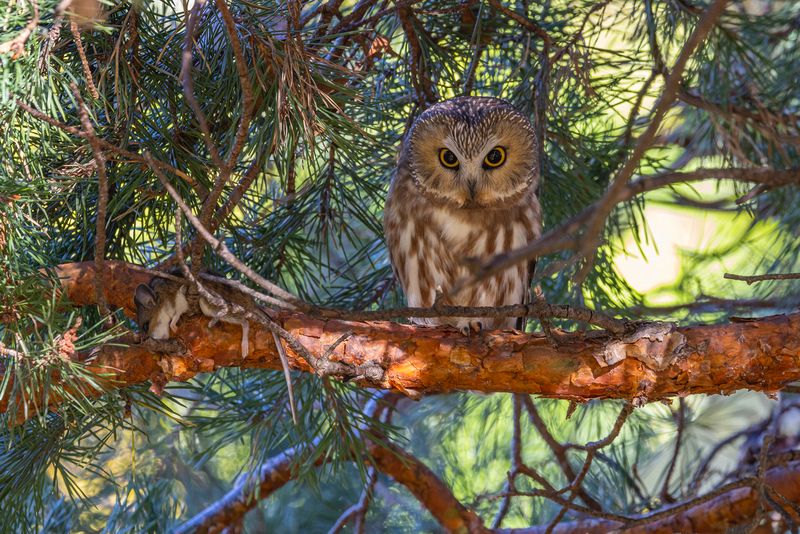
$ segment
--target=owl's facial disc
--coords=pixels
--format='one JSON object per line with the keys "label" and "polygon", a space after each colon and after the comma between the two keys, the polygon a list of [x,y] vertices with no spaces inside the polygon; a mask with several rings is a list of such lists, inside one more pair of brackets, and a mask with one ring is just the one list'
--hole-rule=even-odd
{"label": "owl's facial disc", "polygon": [[462,97],[434,105],[421,115],[410,134],[407,154],[412,178],[422,193],[430,198],[463,208],[500,208],[535,185],[538,179],[535,136],[529,121],[506,102],[495,99]]}

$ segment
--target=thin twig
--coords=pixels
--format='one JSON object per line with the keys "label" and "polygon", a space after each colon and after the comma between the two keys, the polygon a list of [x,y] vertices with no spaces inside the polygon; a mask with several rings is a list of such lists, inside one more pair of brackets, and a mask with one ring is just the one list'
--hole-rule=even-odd
{"label": "thin twig", "polygon": [[271,294],[292,304],[302,310],[308,309],[308,305],[296,296],[267,280],[245,265],[233,255],[222,241],[217,239],[201,224],[199,220],[156,165],[149,153],[145,153],[144,158],[175,202],[176,202],[195,229],[217,253],[232,266]]}
{"label": "thin twig", "polygon": [[186,23],[186,32],[183,45],[182,62],[180,77],[185,98],[194,113],[202,132],[205,143],[214,164],[219,169],[223,169],[227,166],[222,160],[214,143],[206,117],[195,96],[191,73],[193,60],[194,34],[196,30],[199,16],[205,6],[206,0],[198,0],[188,14],[188,19]]}
{"label": "thin twig", "polygon": [[96,168],[98,176],[98,199],[96,219],[95,253],[94,258],[97,271],[95,289],[97,302],[101,315],[106,317],[107,326],[111,326],[112,322],[110,311],[105,295],[105,257],[106,227],[108,196],[108,186],[106,170],[106,159],[97,137],[85,104],[76,85],[72,83],[71,87],[77,102],[80,119],[93,153],[96,164]]}
{"label": "thin twig", "polygon": [[[522,395],[523,403],[529,415],[529,419],[547,445],[551,450],[567,480],[574,480],[576,475],[570,464],[566,453],[566,449],[559,443],[549,431],[544,421],[541,417],[532,399],[529,395]],[[589,507],[598,510],[602,508],[599,502],[589,495],[582,486],[577,489],[579,498]]]}
{"label": "thin twig", "polygon": [[354,532],[357,534],[363,534],[364,519],[369,507],[377,480],[377,470],[371,466],[367,472],[367,480],[358,502],[346,510],[341,515],[328,532],[328,534],[338,534],[346,525],[350,520],[354,520]]}
{"label": "thin twig", "polygon": [[505,6],[500,0],[490,0],[490,4],[494,9],[499,11],[533,33],[542,40],[545,46],[549,48],[552,44],[553,40],[551,36],[537,23]]}
{"label": "thin twig", "polygon": [[243,97],[242,104],[242,113],[232,147],[228,156],[227,166],[233,168],[246,140],[251,118],[254,99],[250,80],[248,74],[246,62],[234,20],[225,0],[215,0],[222,17],[230,39]]}
{"label": "thin twig", "polygon": [[[481,42],[481,36],[483,9],[483,3],[480,2],[471,39],[473,48],[473,53],[464,78],[463,94],[469,96],[472,92],[474,86],[476,74],[480,59],[485,47]],[[469,9],[468,5],[463,9]]]}
{"label": "thin twig", "polygon": [[[564,444],[564,448],[574,448],[583,450],[587,453],[581,470],[569,485],[561,490],[562,493],[568,491],[567,502],[571,503],[577,495],[577,489],[580,488],[589,471],[597,451],[609,445],[616,439],[628,417],[633,411],[634,405],[630,402],[626,402],[618,415],[612,428],[608,435],[603,439],[585,444],[586,445]],[[570,507],[571,506],[561,503],[562,507],[559,513],[552,519],[547,528],[547,534],[552,531]],[[597,515],[597,511],[591,511],[599,517],[603,516]]]}
{"label": "thin twig", "polygon": [[690,492],[696,492],[700,487],[711,464],[716,457],[723,449],[737,440],[749,434],[756,433],[762,433],[770,423],[771,419],[766,417],[766,419],[741,431],[734,433],[717,443],[713,448],[706,456],[706,457],[695,472],[693,479],[690,485]]}
{"label": "thin twig", "polygon": [[91,96],[95,99],[99,99],[99,94],[93,80],[92,74],[86,55],[83,45],[78,25],[74,20],[70,20],[70,30],[77,48],[78,53],[82,66],[86,80],[87,88]]}
{"label": "thin twig", "polygon": [[516,491],[515,480],[520,472],[519,468],[522,463],[521,450],[521,426],[520,422],[521,408],[521,395],[515,394],[512,398],[513,407],[512,414],[511,462],[511,468],[508,473],[504,489],[505,494],[501,501],[500,506],[491,526],[492,529],[498,529],[501,525],[510,508],[512,493]]}
{"label": "thin twig", "polygon": [[410,61],[409,69],[411,82],[415,89],[417,96],[417,102],[421,109],[425,109],[427,105],[437,100],[432,82],[425,67],[421,44],[418,35],[418,31],[413,23],[417,20],[410,6],[404,5],[397,10],[397,14],[406,37],[409,47]]}
{"label": "thin twig", "polygon": [[750,529],[747,532],[754,532],[760,523],[761,516],[764,510],[764,502],[768,500],[765,492],[766,476],[768,468],[768,457],[777,432],[779,421],[779,417],[782,412],[779,404],[772,412],[768,425],[763,434],[761,446],[758,456],[758,462],[756,482],[753,487],[758,497],[757,510]]}
{"label": "thin twig", "polygon": [[752,275],[748,276],[729,273],[725,273],[723,278],[727,279],[747,282],[748,285],[762,281],[773,280],[787,280],[800,279],[800,273],[781,273],[757,275]]}
{"label": "thin twig", "polygon": [[677,431],[673,453],[661,490],[660,497],[663,502],[674,503],[675,500],[670,493],[669,488],[670,484],[677,462],[678,457],[683,440],[682,440],[685,429],[686,409],[685,399],[681,397],[679,400],[679,407],[676,415],[677,421]]}

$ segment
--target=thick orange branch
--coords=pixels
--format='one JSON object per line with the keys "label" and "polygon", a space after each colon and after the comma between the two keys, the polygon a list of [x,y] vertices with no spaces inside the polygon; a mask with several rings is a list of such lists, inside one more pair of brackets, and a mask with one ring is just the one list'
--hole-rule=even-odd
{"label": "thick orange branch", "polygon": [[[663,325],[647,326],[631,337],[618,341],[601,332],[560,335],[558,349],[542,336],[508,331],[487,332],[468,339],[452,329],[415,326],[388,322],[353,322],[320,319],[297,313],[279,313],[275,319],[314,353],[321,354],[345,333],[353,333],[333,351],[332,359],[353,364],[375,361],[386,371],[378,386],[413,393],[465,390],[530,393],[555,398],[577,399],[614,398],[653,400],[698,393],[730,393],[739,389],[775,392],[788,382],[800,379],[800,313],[717,325],[670,328]],[[94,370],[107,372],[118,387],[139,383],[162,373],[161,379],[184,381],[199,373],[226,367],[281,368],[271,333],[258,325],[251,325],[250,355],[243,359],[239,352],[241,333],[239,326],[221,323],[209,329],[207,317],[197,316],[182,319],[175,334],[189,348],[186,356],[159,356],[138,345],[125,348],[104,346],[88,365]],[[129,316],[134,314],[133,293],[137,284],[147,281],[150,276],[123,262],[106,262],[105,296],[111,307],[122,307]],[[94,264],[89,262],[62,265],[56,270],[71,301],[79,305],[94,304]],[[290,363],[294,368],[309,371],[308,364],[289,351]]]}

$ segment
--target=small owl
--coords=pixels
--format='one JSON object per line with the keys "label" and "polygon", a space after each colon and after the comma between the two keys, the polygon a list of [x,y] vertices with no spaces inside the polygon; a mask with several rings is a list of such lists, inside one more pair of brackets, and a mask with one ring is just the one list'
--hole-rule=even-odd
{"label": "small owl", "polygon": [[[537,140],[529,120],[505,100],[480,97],[459,97],[432,105],[416,119],[404,140],[385,208],[384,228],[393,268],[402,285],[409,307],[432,307],[438,288],[446,295],[455,281],[470,274],[466,262],[468,258],[486,259],[522,246],[541,235],[541,211],[536,192],[539,175],[537,164]],[[533,264],[519,264],[445,299],[444,304],[460,306],[503,306],[529,302]],[[470,330],[515,328],[517,318],[453,318],[417,319],[420,324],[450,324],[468,335]]]}

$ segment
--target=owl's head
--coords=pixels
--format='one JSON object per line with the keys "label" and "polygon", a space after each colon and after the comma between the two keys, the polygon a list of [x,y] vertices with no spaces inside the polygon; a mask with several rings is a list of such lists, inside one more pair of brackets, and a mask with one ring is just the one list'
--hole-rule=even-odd
{"label": "owl's head", "polygon": [[535,133],[528,119],[506,101],[494,98],[478,97],[458,97],[432,105],[416,119],[407,137],[404,150],[413,180],[422,193],[432,198],[460,207],[468,208],[499,207],[521,195],[538,182],[537,149]]}

